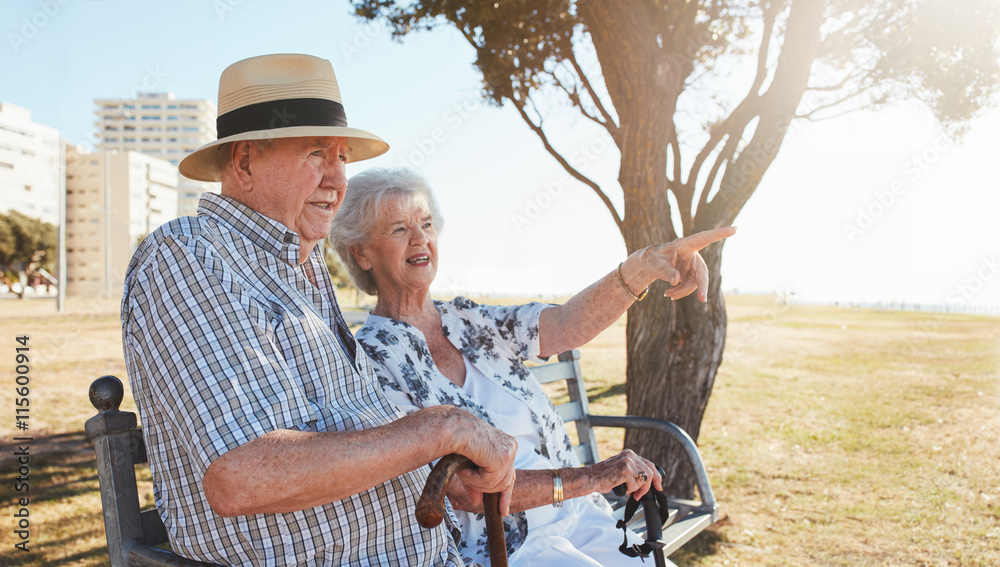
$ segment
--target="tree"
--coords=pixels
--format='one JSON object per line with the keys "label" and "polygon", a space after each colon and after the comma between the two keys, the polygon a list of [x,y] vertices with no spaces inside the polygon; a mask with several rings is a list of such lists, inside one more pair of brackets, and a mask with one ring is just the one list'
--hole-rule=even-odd
{"label": "tree", "polygon": [[[703,230],[730,225],[761,182],[795,119],[817,120],[860,109],[877,108],[910,98],[924,102],[951,133],[960,134],[967,121],[992,98],[997,88],[1000,14],[995,0],[563,0],[548,2],[525,0],[444,0],[400,3],[384,0],[353,0],[358,16],[387,21],[398,39],[417,29],[452,25],[470,42],[483,78],[484,96],[498,105],[511,104],[551,155],[575,178],[593,189],[622,233],[628,252]],[[691,297],[677,302],[646,301],[631,307],[627,323],[627,396],[629,413],[674,420],[696,439],[725,344],[726,319],[720,274],[722,243],[702,251],[712,275],[706,305]],[[606,130],[622,154],[618,180],[624,199],[624,209],[618,212],[604,188],[573,167],[554,145],[542,123],[546,115],[569,108]],[[650,433],[629,432],[625,445],[674,468],[667,470],[672,491],[692,493],[690,472],[676,469],[681,460],[679,448],[662,449]],[[729,77],[745,69],[750,71],[737,90]],[[652,296],[664,292],[662,281],[649,289]]]}
{"label": "tree", "polygon": [[53,272],[57,249],[57,229],[52,225],[12,210],[6,215],[0,214],[0,271],[24,272],[29,277],[40,268]]}
{"label": "tree", "polygon": [[0,272],[5,271],[7,266],[13,263],[17,250],[13,229],[9,220],[6,215],[0,213]]}
{"label": "tree", "polygon": [[337,288],[354,287],[349,276],[347,271],[336,252],[335,246],[328,240],[324,240],[323,244],[324,260],[332,282]]}

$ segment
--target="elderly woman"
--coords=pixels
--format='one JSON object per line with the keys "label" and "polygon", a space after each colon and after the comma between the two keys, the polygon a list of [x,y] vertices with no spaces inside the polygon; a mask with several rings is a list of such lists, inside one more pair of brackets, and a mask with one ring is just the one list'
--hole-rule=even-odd
{"label": "elderly woman", "polygon": [[[511,307],[480,305],[461,297],[448,302],[432,300],[428,292],[437,272],[437,235],[443,220],[425,180],[407,169],[372,169],[350,179],[346,198],[334,221],[332,236],[337,250],[358,288],[377,297],[377,303],[357,338],[373,362],[384,392],[404,413],[443,403],[465,408],[518,440],[516,483],[510,505],[511,515],[504,517],[510,564],[558,566],[638,565],[642,562],[617,551],[622,538],[600,495],[622,483],[638,499],[653,486],[662,490],[661,479],[651,463],[628,450],[593,466],[581,467],[563,424],[550,401],[524,364],[584,345],[619,318],[633,302],[642,298],[649,284],[659,277],[675,285],[665,294],[675,300],[696,291],[704,302],[708,271],[697,250],[732,234],[735,228],[718,229],[637,251],[616,269],[560,306],[533,303]],[[484,517],[458,487],[448,493],[464,531],[460,548],[467,557],[488,565]],[[633,544],[641,541],[633,534],[627,534]]]}

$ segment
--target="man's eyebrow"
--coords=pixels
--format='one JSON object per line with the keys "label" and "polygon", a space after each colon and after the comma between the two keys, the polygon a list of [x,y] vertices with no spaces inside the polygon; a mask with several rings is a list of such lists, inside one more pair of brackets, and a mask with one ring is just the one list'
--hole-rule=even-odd
{"label": "man's eyebrow", "polygon": [[[336,145],[335,143],[331,143],[322,139],[317,138],[311,139],[307,142],[306,147],[311,148],[327,149]],[[351,152],[351,148],[345,143],[342,147],[343,151],[349,154]]]}

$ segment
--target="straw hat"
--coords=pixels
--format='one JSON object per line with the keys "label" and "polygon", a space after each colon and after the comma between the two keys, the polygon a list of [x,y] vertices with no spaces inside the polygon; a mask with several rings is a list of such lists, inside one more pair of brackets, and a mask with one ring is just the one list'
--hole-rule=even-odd
{"label": "straw hat", "polygon": [[293,54],[274,54],[249,58],[234,63],[223,71],[219,84],[217,128],[219,139],[203,146],[181,161],[178,169],[183,176],[200,181],[219,181],[217,150],[223,144],[243,140],[327,136],[348,138],[351,162],[377,157],[388,150],[388,144],[373,134],[363,130],[348,127],[337,81],[331,63],[327,60],[307,55]]}

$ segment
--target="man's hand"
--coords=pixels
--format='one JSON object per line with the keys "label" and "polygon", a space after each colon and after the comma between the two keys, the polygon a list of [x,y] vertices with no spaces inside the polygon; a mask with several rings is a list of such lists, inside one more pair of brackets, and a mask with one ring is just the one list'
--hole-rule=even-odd
{"label": "man's hand", "polygon": [[513,493],[515,478],[514,460],[517,452],[517,442],[515,438],[495,428],[467,412],[462,412],[465,422],[460,425],[463,435],[463,444],[455,451],[467,457],[477,465],[479,469],[463,469],[457,473],[465,488],[471,505],[480,507],[483,493],[501,493],[500,510],[502,515],[508,515]]}

